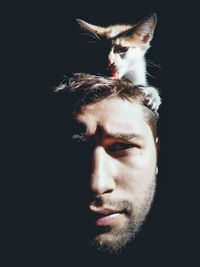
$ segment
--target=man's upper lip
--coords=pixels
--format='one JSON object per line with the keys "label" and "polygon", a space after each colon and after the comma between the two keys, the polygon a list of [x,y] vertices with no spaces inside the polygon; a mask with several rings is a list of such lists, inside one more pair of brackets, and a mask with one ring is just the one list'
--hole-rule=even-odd
{"label": "man's upper lip", "polygon": [[121,213],[121,211],[111,209],[107,208],[97,207],[93,206],[89,206],[90,211],[96,214],[103,215],[108,215],[116,213]]}

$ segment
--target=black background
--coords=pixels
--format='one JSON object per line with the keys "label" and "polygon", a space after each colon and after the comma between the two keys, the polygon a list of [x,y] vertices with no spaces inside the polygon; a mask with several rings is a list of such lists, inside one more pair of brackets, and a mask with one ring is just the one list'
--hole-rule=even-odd
{"label": "black background", "polygon": [[63,194],[73,197],[76,193],[79,182],[74,186],[69,185],[69,176],[65,180],[58,178],[64,175],[61,169],[57,170],[62,155],[57,147],[58,131],[56,127],[56,112],[59,108],[52,90],[63,79],[63,75],[77,69],[77,53],[76,48],[77,30],[74,18],[81,18],[93,24],[106,25],[117,23],[134,23],[152,12],[157,12],[158,21],[151,47],[147,55],[148,59],[161,66],[161,68],[148,67],[149,72],[156,78],[149,78],[150,83],[159,88],[163,102],[160,111],[159,133],[161,142],[161,148],[159,164],[160,168],[158,179],[158,187],[153,209],[143,229],[138,235],[133,245],[119,257],[102,259],[103,263],[113,266],[119,263],[132,266],[144,266],[148,264],[156,266],[197,266],[198,236],[197,218],[198,212],[198,182],[199,176],[198,165],[198,138],[197,127],[199,122],[198,115],[198,44],[198,11],[193,2],[179,2],[129,1],[125,1],[84,2],[71,1],[53,2],[28,2],[8,3],[6,7],[3,22],[5,26],[5,37],[6,45],[3,51],[5,58],[5,69],[9,69],[4,91],[8,94],[8,102],[5,106],[7,137],[4,142],[6,150],[4,158],[8,159],[5,178],[8,183],[8,190],[3,198],[6,214],[5,242],[4,246],[8,252],[7,261],[11,260],[18,264],[26,266],[74,266],[69,260],[73,260],[75,266],[79,257],[85,262],[95,260],[94,255],[88,256],[84,250],[80,251],[70,250],[70,245],[66,236],[65,227],[59,219],[66,218],[67,214]]}

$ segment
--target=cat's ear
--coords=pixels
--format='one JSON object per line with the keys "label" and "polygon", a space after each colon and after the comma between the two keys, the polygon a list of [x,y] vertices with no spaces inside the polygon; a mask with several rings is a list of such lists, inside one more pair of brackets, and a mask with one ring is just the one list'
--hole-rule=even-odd
{"label": "cat's ear", "polygon": [[148,43],[152,40],[154,32],[155,27],[157,22],[157,17],[155,13],[153,13],[144,18],[143,20],[136,24],[135,28],[134,29],[134,34],[136,34],[143,43]]}
{"label": "cat's ear", "polygon": [[87,32],[92,34],[99,35],[100,35],[106,30],[102,27],[90,24],[80,19],[76,19],[76,20],[80,26],[81,28],[82,29]]}

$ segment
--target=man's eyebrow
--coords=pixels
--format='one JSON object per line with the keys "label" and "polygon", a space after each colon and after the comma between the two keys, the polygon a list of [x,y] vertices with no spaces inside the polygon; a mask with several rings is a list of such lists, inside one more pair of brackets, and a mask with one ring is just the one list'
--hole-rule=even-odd
{"label": "man's eyebrow", "polygon": [[[122,140],[129,141],[133,139],[144,139],[144,136],[142,134],[130,133],[126,133],[116,132],[114,133],[105,133],[105,134],[101,136],[102,139],[102,137],[110,139],[118,139]],[[77,133],[72,135],[71,139],[74,141],[81,142],[87,142],[90,138],[91,140],[91,136],[87,136],[86,133],[80,132],[82,133]]]}
{"label": "man's eyebrow", "polygon": [[144,136],[142,134],[132,133],[126,133],[116,132],[114,133],[110,133],[108,134],[107,132],[106,137],[108,138],[112,138],[124,140],[128,141],[134,139],[144,139]]}

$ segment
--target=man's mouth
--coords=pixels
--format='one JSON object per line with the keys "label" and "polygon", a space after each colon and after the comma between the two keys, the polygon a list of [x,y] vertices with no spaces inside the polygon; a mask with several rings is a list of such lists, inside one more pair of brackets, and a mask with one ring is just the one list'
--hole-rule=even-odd
{"label": "man's mouth", "polygon": [[112,224],[118,219],[121,217],[122,213],[115,213],[107,215],[102,215],[102,217],[98,218],[95,222],[96,226],[107,226]]}
{"label": "man's mouth", "polygon": [[124,213],[123,211],[112,210],[110,209],[101,208],[96,208],[90,207],[90,211],[92,211],[92,216],[94,220],[95,225],[98,226],[108,226],[116,222]]}

